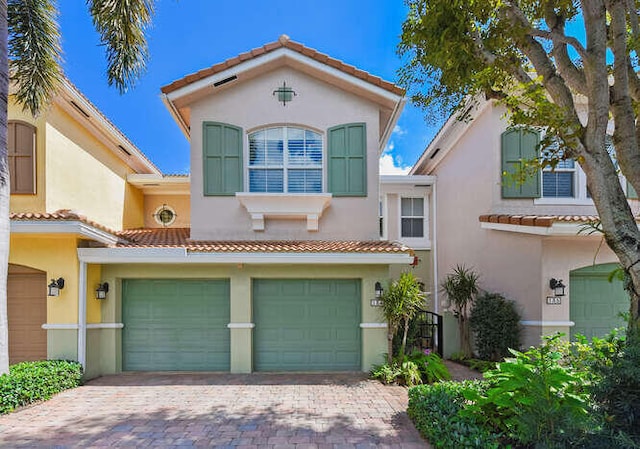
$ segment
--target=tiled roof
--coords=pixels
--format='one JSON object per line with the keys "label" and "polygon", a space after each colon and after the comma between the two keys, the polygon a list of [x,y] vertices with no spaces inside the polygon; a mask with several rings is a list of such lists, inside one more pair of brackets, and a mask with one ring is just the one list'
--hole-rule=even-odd
{"label": "tiled roof", "polygon": [[405,91],[396,85],[341,61],[330,57],[313,49],[296,42],[290,40],[288,36],[282,35],[277,41],[269,43],[261,47],[256,48],[220,63],[214,65],[210,67],[188,75],[167,85],[162,87],[161,90],[164,94],[168,94],[190,84],[238,65],[244,62],[269,53],[281,48],[286,48],[304,55],[324,64],[332,67],[397,95],[403,96]]}
{"label": "tiled roof", "polygon": [[554,222],[575,223],[586,223],[599,220],[598,215],[516,215],[494,214],[490,214],[488,215],[482,215],[478,218],[480,222],[485,222],[507,224],[528,226],[551,227]]}
{"label": "tiled roof", "polygon": [[83,215],[68,209],[62,209],[52,213],[34,213],[30,212],[16,213],[10,213],[10,220],[15,221],[78,221],[115,235],[117,234],[115,231],[94,221],[88,219]]}
{"label": "tiled roof", "polygon": [[382,241],[297,241],[293,240],[273,241],[196,241],[189,239],[190,228],[145,228],[147,229],[128,230],[122,231],[118,235],[127,242],[118,243],[117,247],[149,247],[153,248],[176,247],[183,247],[192,252],[211,252],[248,253],[252,252],[261,253],[397,253],[411,254],[411,249],[398,243]]}

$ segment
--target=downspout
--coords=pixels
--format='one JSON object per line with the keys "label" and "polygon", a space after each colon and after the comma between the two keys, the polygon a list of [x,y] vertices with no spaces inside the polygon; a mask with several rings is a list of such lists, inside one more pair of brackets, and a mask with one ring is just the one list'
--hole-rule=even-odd
{"label": "downspout", "polygon": [[438,314],[440,307],[438,293],[438,278],[437,239],[437,217],[436,213],[437,209],[437,177],[433,184],[432,193],[432,233],[433,231],[432,240],[432,252],[433,288],[434,308],[434,312]]}
{"label": "downspout", "polygon": [[77,347],[78,354],[77,358],[79,363],[83,366],[83,370],[86,369],[86,313],[87,271],[87,263],[81,261],[79,268],[78,299],[78,349]]}

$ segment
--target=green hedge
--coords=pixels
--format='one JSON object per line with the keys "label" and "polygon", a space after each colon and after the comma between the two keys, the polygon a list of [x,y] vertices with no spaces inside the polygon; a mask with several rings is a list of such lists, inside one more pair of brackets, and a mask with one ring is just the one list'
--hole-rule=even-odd
{"label": "green hedge", "polygon": [[482,392],[486,391],[487,385],[485,381],[465,381],[463,382],[444,382],[431,385],[421,385],[409,389],[409,397],[408,414],[421,434],[427,438],[433,447],[447,449],[469,448],[486,449],[499,447],[498,435],[494,433],[468,414],[461,413],[465,407],[464,391],[470,389]]}
{"label": "green hedge", "polygon": [[5,414],[17,408],[37,401],[49,399],[55,394],[67,389],[76,387],[81,384],[82,368],[79,363],[71,361],[49,360],[50,361],[23,362],[11,366],[9,374],[3,374],[0,378],[0,414]]}

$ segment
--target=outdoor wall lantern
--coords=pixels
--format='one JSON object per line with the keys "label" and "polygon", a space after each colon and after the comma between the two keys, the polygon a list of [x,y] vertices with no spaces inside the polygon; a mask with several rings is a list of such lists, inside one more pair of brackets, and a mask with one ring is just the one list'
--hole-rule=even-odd
{"label": "outdoor wall lantern", "polygon": [[99,284],[96,290],[96,299],[102,300],[107,298],[106,297],[106,296],[109,290],[109,284],[106,282]]}
{"label": "outdoor wall lantern", "polygon": [[384,291],[380,282],[376,282],[375,285],[375,295],[376,299],[380,299],[382,296]]}
{"label": "outdoor wall lantern", "polygon": [[558,280],[554,278],[551,278],[549,284],[550,289],[554,290],[554,295],[557,296],[563,296],[565,295],[565,291],[564,291],[566,286],[564,285],[562,280]]}
{"label": "outdoor wall lantern", "polygon": [[65,282],[63,278],[59,278],[56,280],[57,279],[52,279],[50,284],[48,286],[48,296],[55,297],[59,296],[59,291],[64,288]]}

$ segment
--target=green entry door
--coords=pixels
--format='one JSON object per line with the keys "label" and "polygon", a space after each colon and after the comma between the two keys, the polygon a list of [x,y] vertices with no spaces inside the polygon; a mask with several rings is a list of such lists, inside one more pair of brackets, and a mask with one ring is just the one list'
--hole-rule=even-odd
{"label": "green entry door", "polygon": [[122,312],[124,326],[122,336],[122,363],[124,371],[228,371],[230,367],[229,342],[229,330],[227,326],[230,320],[229,291],[229,280],[137,279],[123,281]]}
{"label": "green entry door", "polygon": [[359,371],[361,367],[361,331],[359,327],[361,312],[361,299],[360,280],[309,280],[255,279],[253,283],[254,343],[254,370],[262,371]]}
{"label": "green entry door", "polygon": [[625,312],[629,310],[629,297],[623,287],[622,281],[615,279],[609,282],[608,278],[611,272],[619,266],[613,263],[585,267],[571,272],[570,277],[570,319],[576,324],[571,330],[571,337],[578,333],[590,337],[596,336],[601,337],[610,332],[613,328],[626,326],[624,320],[619,316],[620,312]]}

